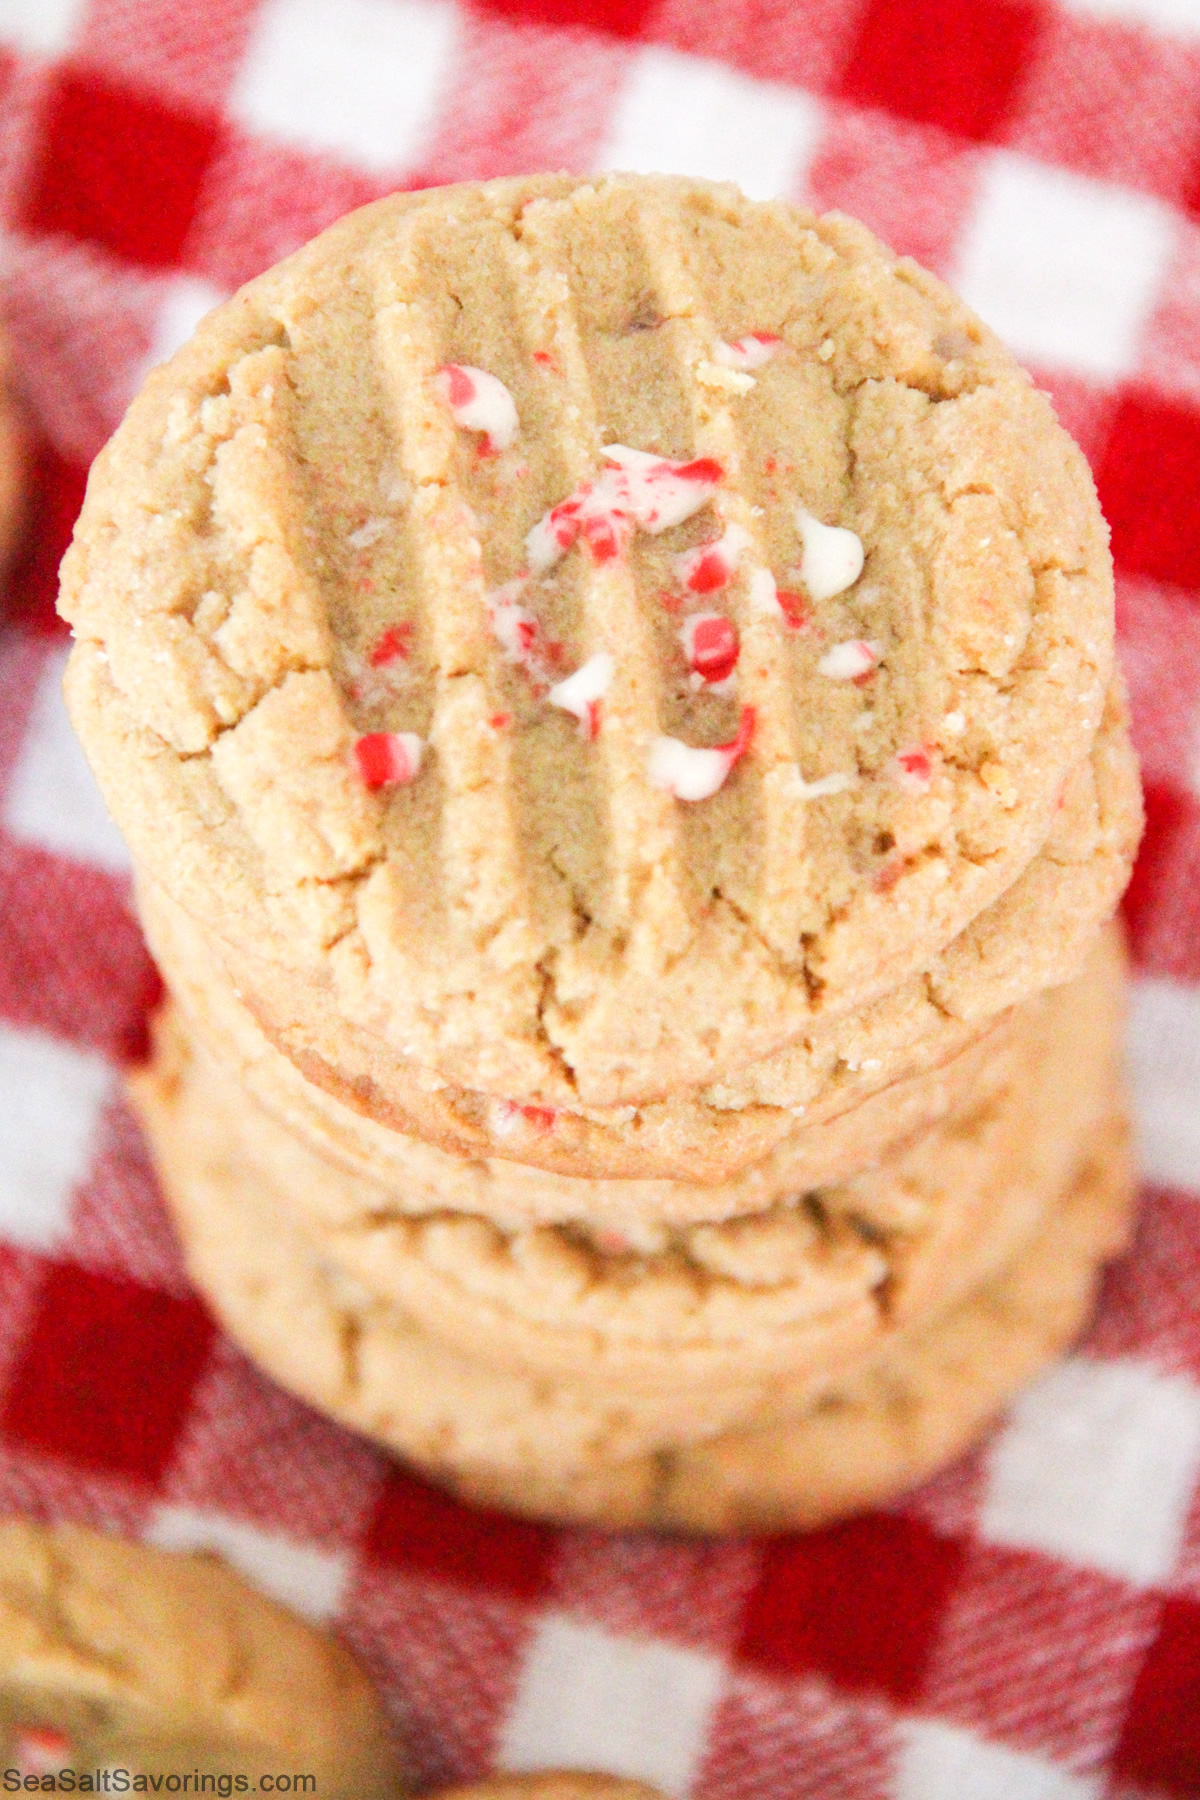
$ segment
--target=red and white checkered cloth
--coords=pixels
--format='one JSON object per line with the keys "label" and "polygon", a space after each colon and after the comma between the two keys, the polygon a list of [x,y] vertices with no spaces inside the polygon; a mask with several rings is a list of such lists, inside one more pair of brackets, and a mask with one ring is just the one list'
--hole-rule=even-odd
{"label": "red and white checkered cloth", "polygon": [[[269,1590],[342,1629],[372,1667],[426,1782],[549,1763],[602,1766],[704,1800],[1051,1800],[1200,1795],[1200,0],[381,0],[0,0],[0,185],[4,302],[39,439],[37,529],[0,643],[0,1505],[91,1522],[170,1545],[213,1543]],[[850,211],[954,281],[1036,372],[1092,459],[1115,538],[1123,640],[1148,788],[1150,830],[1128,906],[1138,964],[1131,1045],[1148,1183],[1138,1248],[1109,1278],[1101,1319],[1080,1351],[1027,1395],[989,1445],[895,1510],[813,1536],[709,1547],[541,1529],[465,1511],[275,1389],[216,1330],[185,1281],[116,1072],[141,1043],[154,977],[126,908],[126,860],[68,729],[57,690],[64,648],[51,617],[55,572],[86,470],[148,365],[173,349],[208,305],[350,207],[392,188],[546,167],[679,169]]]}

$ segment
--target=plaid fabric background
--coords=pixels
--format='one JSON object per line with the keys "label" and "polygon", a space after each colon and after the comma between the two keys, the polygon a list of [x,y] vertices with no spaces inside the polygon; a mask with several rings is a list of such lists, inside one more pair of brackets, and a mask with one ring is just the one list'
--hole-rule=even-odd
{"label": "plaid fabric background", "polygon": [[[180,1545],[215,1544],[265,1588],[344,1631],[376,1674],[424,1783],[557,1761],[642,1776],[702,1800],[1056,1800],[1200,1794],[1200,0],[506,0],[0,0],[0,187],[4,304],[38,440],[35,530],[0,638],[0,1504]],[[175,346],[209,305],[345,210],[392,188],[542,167],[667,169],[737,178],[745,188],[848,209],[955,282],[1035,372],[1092,459],[1114,535],[1122,635],[1148,789],[1150,830],[1128,906],[1138,965],[1131,1040],[1147,1182],[1139,1244],[1109,1278],[1101,1319],[1079,1352],[1026,1396],[988,1446],[897,1508],[816,1536],[709,1547],[541,1529],[466,1512],[276,1390],[218,1332],[184,1280],[140,1141],[119,1096],[118,1065],[139,1048],[155,979],[127,910],[127,863],[67,727],[57,688],[65,647],[52,615],[55,570],[94,455],[148,367]]]}

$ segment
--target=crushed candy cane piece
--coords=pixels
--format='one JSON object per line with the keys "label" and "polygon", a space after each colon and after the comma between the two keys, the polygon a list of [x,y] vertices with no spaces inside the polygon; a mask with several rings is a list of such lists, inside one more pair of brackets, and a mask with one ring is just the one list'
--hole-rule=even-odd
{"label": "crushed candy cane piece", "polygon": [[403,621],[385,630],[368,653],[367,661],[372,668],[380,668],[399,660],[408,660],[411,654],[414,627],[411,621]]}
{"label": "crushed candy cane piece", "polygon": [[407,784],[414,780],[420,768],[424,743],[417,734],[409,732],[376,732],[359,737],[354,746],[354,754],[359,772],[366,786],[373,790],[385,787]]}
{"label": "crushed candy cane piece", "polygon": [[502,711],[492,715],[488,722],[490,729],[498,732],[507,728],[512,724],[513,716],[510,712]]}
{"label": "crushed candy cane piece", "polygon": [[13,1748],[15,1765],[22,1776],[33,1777],[50,1776],[65,1772],[72,1760],[72,1747],[70,1739],[62,1732],[52,1727],[32,1726],[20,1730],[14,1735]]}
{"label": "crushed candy cane piece", "polygon": [[673,565],[676,577],[687,590],[698,594],[710,593],[728,584],[735,572],[739,559],[751,543],[749,533],[735,522],[727,525],[720,538],[700,544],[676,558]]}
{"label": "crushed candy cane piece", "polygon": [[719,340],[713,351],[713,360],[724,366],[744,371],[751,371],[763,366],[774,357],[782,346],[782,339],[775,334],[754,332],[745,335],[731,343]]}
{"label": "crushed candy cane piece", "polygon": [[748,582],[748,596],[751,612],[781,618],[791,630],[805,630],[811,622],[811,609],[805,596],[795,591],[779,588],[771,571],[764,567],[756,567],[751,571]]}
{"label": "crushed candy cane piece", "polygon": [[585,735],[591,742],[599,734],[600,702],[609,689],[615,670],[614,658],[607,651],[601,651],[594,654],[571,675],[551,687],[547,696],[550,703],[574,714],[579,721]]}
{"label": "crushed candy cane piece", "polygon": [[368,547],[379,539],[390,528],[391,520],[385,517],[371,516],[356,530],[348,535],[347,541],[352,548],[360,550]]}
{"label": "crushed candy cane piece", "polygon": [[803,544],[803,554],[800,567],[801,580],[815,604],[830,599],[850,588],[858,579],[864,564],[863,544],[856,534],[847,528],[824,525],[799,505],[794,516]]}
{"label": "crushed candy cane piece", "polygon": [[788,791],[796,797],[806,801],[834,795],[854,789],[858,782],[858,775],[842,772],[832,773],[810,782],[804,779],[797,766]]}
{"label": "crushed candy cane piece", "polygon": [[777,589],[777,604],[789,628],[796,631],[806,630],[812,621],[811,608],[805,596],[795,590]]}
{"label": "crushed candy cane piece", "polygon": [[561,655],[561,646],[545,637],[540,621],[520,601],[527,585],[527,576],[519,575],[488,594],[486,604],[493,633],[507,660],[522,669],[537,689],[543,689],[549,685]]}
{"label": "crushed candy cane piece", "polygon": [[866,640],[850,640],[834,645],[819,661],[817,667],[820,674],[834,680],[857,680],[871,673],[878,664],[882,649],[878,643]]}
{"label": "crushed candy cane piece", "polygon": [[758,614],[778,615],[782,610],[774,577],[769,569],[759,566],[751,570],[747,585],[748,600],[751,611]]}
{"label": "crushed candy cane piece", "polygon": [[721,614],[706,612],[688,616],[680,630],[680,636],[690,670],[709,685],[724,683],[732,673],[738,661],[740,645],[736,628],[729,618]]}
{"label": "crushed candy cane piece", "polygon": [[932,782],[933,763],[930,752],[922,747],[914,750],[898,753],[893,760],[893,772],[895,780],[907,793],[925,793]]}
{"label": "crushed candy cane piece", "polygon": [[494,451],[506,449],[515,437],[519,424],[516,406],[509,389],[495,376],[486,371],[467,365],[447,364],[437,371],[436,381],[457,425],[484,434],[489,448]]}
{"label": "crushed candy cane piece", "polygon": [[710,797],[722,787],[731,769],[748,748],[753,736],[755,721],[754,707],[743,707],[737,735],[729,744],[708,748],[690,746],[673,737],[659,736],[650,744],[649,777],[652,784],[671,793],[679,800],[696,801]]}
{"label": "crushed candy cane piece", "polygon": [[581,482],[574,492],[547,512],[527,533],[526,550],[530,568],[538,575],[547,572],[581,537],[597,563],[622,555],[636,526],[656,534],[694,515],[712,496],[724,473],[719,463],[708,457],[681,463],[615,444],[604,448],[605,465],[596,477]]}
{"label": "crushed candy cane piece", "polygon": [[495,1100],[489,1108],[489,1126],[492,1137],[505,1138],[511,1136],[523,1123],[539,1134],[551,1130],[558,1116],[555,1108],[519,1103],[509,1100]]}

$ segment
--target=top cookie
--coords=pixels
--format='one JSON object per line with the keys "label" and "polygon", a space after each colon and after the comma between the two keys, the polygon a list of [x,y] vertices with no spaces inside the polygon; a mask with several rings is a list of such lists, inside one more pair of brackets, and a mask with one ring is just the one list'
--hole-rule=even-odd
{"label": "top cookie", "polygon": [[349,217],[209,316],[190,345],[151,379],[95,468],[62,581],[62,609],[78,634],[67,683],[73,714],[113,810],[142,862],[181,903],[232,940],[332,981],[340,1010],[444,1078],[522,1101],[620,1106],[717,1078],[911,976],[1015,880],[1045,839],[1066,777],[1089,751],[1112,662],[1112,596],[1106,533],[1084,460],[998,341],[938,282],[848,220],[748,202],[731,188],[664,178],[539,177],[394,197]]}

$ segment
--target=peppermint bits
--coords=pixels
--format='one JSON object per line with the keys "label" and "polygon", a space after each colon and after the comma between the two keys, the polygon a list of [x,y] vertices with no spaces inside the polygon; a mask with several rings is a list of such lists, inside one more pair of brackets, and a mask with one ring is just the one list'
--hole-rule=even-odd
{"label": "peppermint bits", "polygon": [[572,713],[578,719],[584,738],[593,742],[599,733],[601,703],[611,684],[615,670],[615,663],[610,653],[601,651],[594,654],[572,674],[550,688],[547,697],[550,703]]}
{"label": "peppermint bits", "polygon": [[358,773],[367,789],[374,790],[410,784],[420,771],[424,745],[422,739],[413,732],[377,732],[360,736],[354,744],[353,755]]}
{"label": "peppermint bits", "polygon": [[732,621],[724,615],[712,611],[689,616],[681,627],[680,636],[689,670],[693,676],[695,685],[717,686],[726,683],[732,675],[738,660],[740,649],[738,634]]}
{"label": "peppermint bits", "polygon": [[883,647],[877,642],[862,639],[845,641],[835,645],[822,656],[817,665],[818,673],[834,681],[861,681],[869,677],[878,665]]}
{"label": "peppermint bits", "polygon": [[800,574],[804,586],[813,603],[819,604],[845,591],[856,583],[864,566],[864,548],[857,534],[847,528],[825,525],[811,515],[801,506],[796,508],[795,521],[803,546]]}
{"label": "peppermint bits", "polygon": [[439,391],[449,407],[456,424],[462,428],[482,433],[486,447],[492,453],[508,448],[516,434],[519,422],[515,403],[509,389],[495,376],[486,371],[468,365],[446,364],[438,370],[435,378]]}
{"label": "peppermint bits", "polygon": [[670,793],[679,800],[694,802],[709,798],[721,789],[733,767],[749,747],[754,733],[755,713],[753,707],[743,707],[736,737],[730,743],[710,748],[690,746],[673,737],[659,736],[653,740],[650,749],[648,771],[651,784]]}
{"label": "peppermint bits", "polygon": [[746,372],[757,370],[771,360],[782,347],[782,339],[774,334],[762,332],[751,332],[732,342],[719,340],[713,350],[713,361],[723,366]]}

